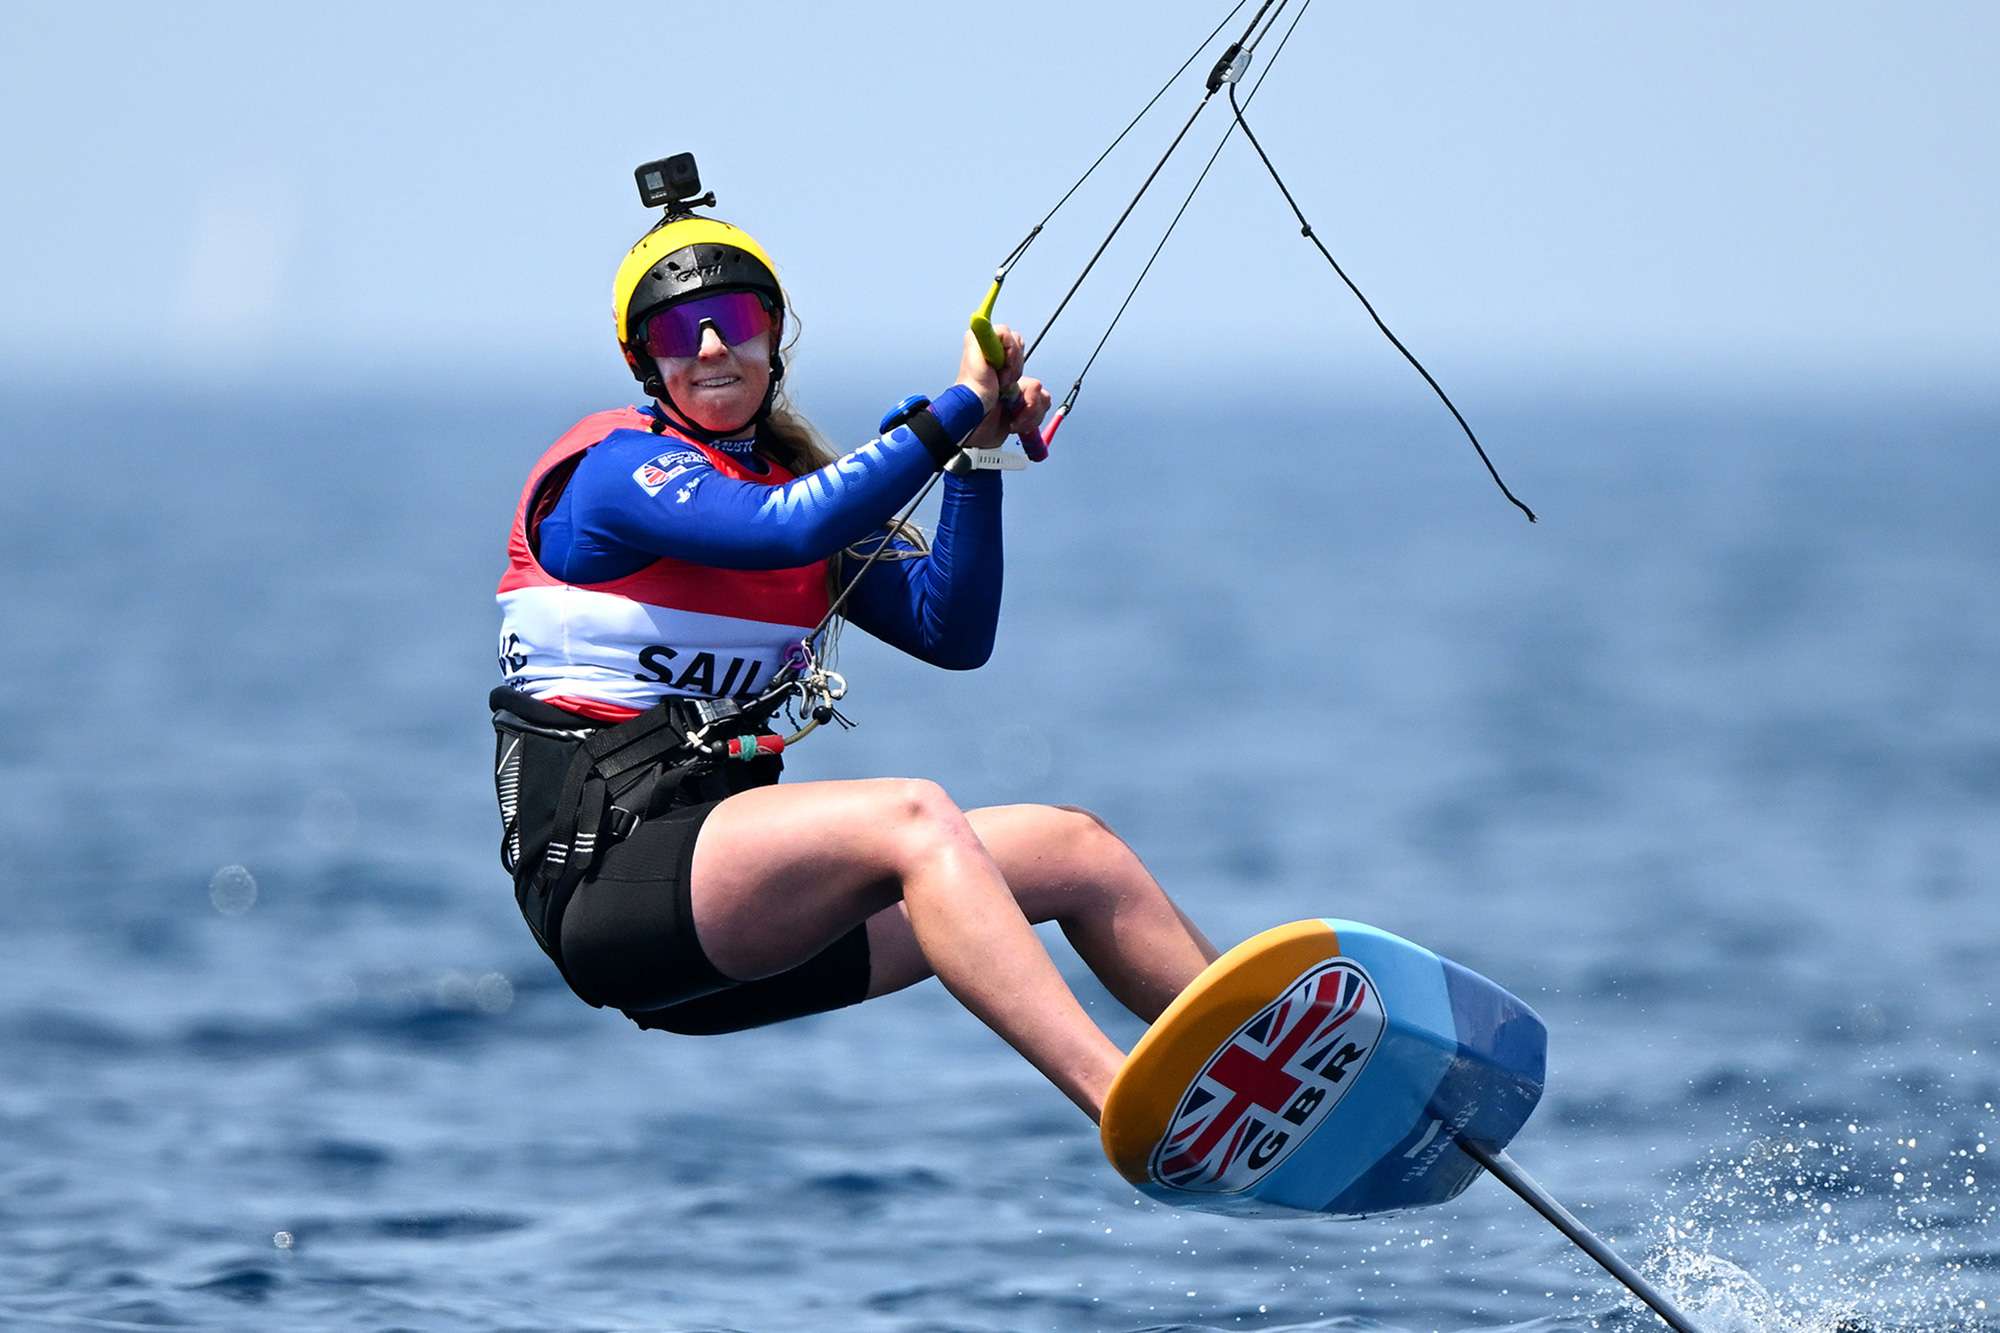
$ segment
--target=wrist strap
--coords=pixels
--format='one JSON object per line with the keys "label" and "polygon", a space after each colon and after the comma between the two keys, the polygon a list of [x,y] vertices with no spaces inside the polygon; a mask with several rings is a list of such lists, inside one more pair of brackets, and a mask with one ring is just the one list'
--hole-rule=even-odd
{"label": "wrist strap", "polygon": [[959,451],[959,447],[951,438],[932,410],[927,406],[903,422],[923,444],[939,468],[944,468]]}

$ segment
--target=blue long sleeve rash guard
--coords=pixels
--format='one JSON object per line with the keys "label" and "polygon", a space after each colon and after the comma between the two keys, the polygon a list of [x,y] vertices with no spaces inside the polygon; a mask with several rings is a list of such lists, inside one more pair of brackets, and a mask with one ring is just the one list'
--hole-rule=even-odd
{"label": "blue long sleeve rash guard", "polygon": [[[623,577],[663,556],[726,569],[777,569],[809,564],[877,535],[936,469],[929,452],[907,427],[899,427],[813,472],[777,486],[723,477],[699,450],[649,432],[618,429],[584,453],[558,502],[539,527],[537,556],[544,569],[572,584],[595,584]],[[842,613],[855,625],[922,660],[957,670],[977,667],[989,657],[997,624],[1003,570],[999,474],[945,477],[941,517],[928,554],[878,561],[857,584]],[[954,386],[931,407],[950,438],[962,441],[985,412],[972,391]],[[763,466],[746,444],[718,443],[752,472]],[[650,464],[669,479],[650,485],[638,475]]]}

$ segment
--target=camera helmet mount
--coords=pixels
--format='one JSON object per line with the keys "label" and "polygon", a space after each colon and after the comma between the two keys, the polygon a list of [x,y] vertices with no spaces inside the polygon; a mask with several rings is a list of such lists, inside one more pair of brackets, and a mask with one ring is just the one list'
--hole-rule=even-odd
{"label": "camera helmet mount", "polygon": [[[773,261],[752,236],[728,223],[693,211],[715,206],[714,192],[703,194],[692,154],[684,153],[639,166],[634,175],[644,204],[665,209],[662,218],[627,253],[614,276],[613,307],[615,334],[629,369],[647,393],[661,403],[674,427],[705,443],[729,437],[769,415],[784,368],[781,350],[785,301]],[[774,317],[770,382],[760,407],[750,420],[728,431],[712,431],[695,424],[673,403],[657,364],[644,345],[646,319],[659,310],[689,298],[726,291],[753,291]]]}

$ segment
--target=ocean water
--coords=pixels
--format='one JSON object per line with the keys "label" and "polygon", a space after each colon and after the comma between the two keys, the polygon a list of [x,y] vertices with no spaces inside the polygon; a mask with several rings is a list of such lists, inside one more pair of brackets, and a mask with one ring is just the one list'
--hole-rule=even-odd
{"label": "ocean water", "polygon": [[[485,714],[505,522],[525,467],[588,398],[160,395],[141,412],[23,383],[0,396],[8,469],[0,507],[16,685],[0,694],[8,922],[0,946],[0,1328],[1626,1331],[1658,1326],[1493,1181],[1434,1212],[1356,1223],[1229,1221],[1143,1201],[1103,1164],[1091,1125],[933,984],[852,1011],[725,1039],[650,1035],[572,1000],[526,935],[497,864]],[[1517,990],[1551,1027],[1550,1089],[1514,1155],[1718,1333],[2000,1329],[2000,981],[2000,401],[1846,384],[1790,396],[1510,389],[1464,403],[1540,526],[1520,521],[1420,391],[1348,405],[1168,412],[1103,388],[1066,428],[1053,464],[1009,480],[1009,584],[999,652],[978,674],[936,673],[850,634],[842,648],[857,729],[802,745],[791,776],[932,775],[967,805],[1040,799],[1082,803],[1112,822],[1219,943],[1304,915],[1354,916],[1413,937]],[[1115,1038],[1138,1032],[1054,937],[1052,950]],[[869,405],[813,404],[835,438],[866,436]]]}

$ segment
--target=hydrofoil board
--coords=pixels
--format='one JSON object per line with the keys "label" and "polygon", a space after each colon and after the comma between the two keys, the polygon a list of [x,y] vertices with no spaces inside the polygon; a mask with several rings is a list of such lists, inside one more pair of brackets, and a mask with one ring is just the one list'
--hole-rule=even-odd
{"label": "hydrofoil board", "polygon": [[1547,1030],[1531,1008],[1495,983],[1394,934],[1344,919],[1313,919],[1265,930],[1219,957],[1169,1006],[1133,1049],[1110,1089],[1101,1119],[1103,1149],[1116,1169],[1143,1192],[1171,1204],[1229,1214],[1381,1215],[1440,1203],[1461,1193],[1482,1170],[1457,1144],[1463,1138],[1497,1151],[1513,1139],[1541,1098]]}

